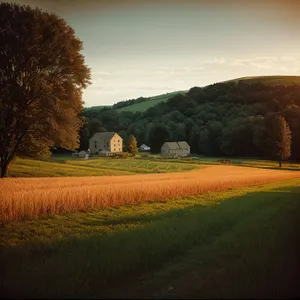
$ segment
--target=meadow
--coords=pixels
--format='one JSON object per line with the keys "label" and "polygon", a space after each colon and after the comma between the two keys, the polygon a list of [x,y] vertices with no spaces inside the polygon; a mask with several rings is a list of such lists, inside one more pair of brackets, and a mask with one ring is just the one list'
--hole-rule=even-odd
{"label": "meadow", "polygon": [[[128,205],[116,207],[108,207],[87,213],[79,212],[53,216],[37,220],[7,223],[1,227],[0,236],[0,289],[2,297],[15,298],[149,298],[250,298],[279,298],[296,297],[300,295],[298,282],[299,268],[298,252],[299,238],[298,230],[300,207],[299,203],[300,179],[291,179],[285,181],[250,187],[246,187],[176,199],[172,198],[162,201],[143,202],[138,205]],[[256,179],[266,175],[269,170],[259,170],[260,174]]]}
{"label": "meadow", "polygon": [[[12,163],[9,169],[8,177],[65,177],[104,176],[115,176],[130,175],[148,173],[168,173],[188,171],[206,167],[208,165],[220,165],[220,160],[224,160],[224,158],[194,156],[183,159],[171,159],[163,158],[158,155],[141,154],[137,157],[133,158],[120,159],[97,157],[86,160],[73,158],[69,155],[55,155],[46,160],[39,160],[16,158]],[[274,161],[270,160],[239,158],[229,158],[232,165],[250,167],[272,169],[278,169],[278,163]],[[282,170],[300,170],[300,162],[284,162]]]}
{"label": "meadow", "polygon": [[246,186],[300,177],[300,172],[271,170],[232,166],[220,166],[209,166],[204,169],[165,174],[143,174],[128,176],[79,177],[43,178],[8,178],[1,181],[0,210],[0,219],[2,224],[13,221],[37,218],[49,215],[62,214],[79,211],[87,211],[109,207],[137,204],[146,201],[160,201],[170,198],[182,197]]}
{"label": "meadow", "polygon": [[146,98],[144,101],[137,103],[133,103],[127,106],[122,107],[120,108],[116,108],[116,111],[121,112],[127,112],[125,111],[132,112],[143,112],[152,107],[160,103],[165,102],[170,98],[178,94],[183,94],[188,91],[174,91],[176,92],[172,92],[164,94]]}
{"label": "meadow", "polygon": [[10,165],[8,177],[51,177],[74,176],[104,176],[127,175],[131,175],[141,173],[160,173],[179,172],[186,171],[198,168],[198,167],[188,162],[183,163],[179,160],[170,160],[137,159],[131,158],[125,159],[99,158],[99,157],[87,160],[81,159],[73,159],[70,155],[63,156],[54,156],[49,159],[44,161],[40,160],[26,159],[18,158]]}
{"label": "meadow", "polygon": [[99,158],[91,159],[72,159],[68,156],[55,156],[46,161],[16,159],[9,169],[11,177],[0,180],[0,296],[7,298],[220,298],[253,298],[295,297],[300,295],[297,278],[299,270],[298,249],[300,177],[299,163],[286,163],[280,171],[276,162],[250,159],[230,159],[231,165],[221,165],[222,158],[191,157],[186,159],[164,159],[158,156],[147,156],[125,159]]}

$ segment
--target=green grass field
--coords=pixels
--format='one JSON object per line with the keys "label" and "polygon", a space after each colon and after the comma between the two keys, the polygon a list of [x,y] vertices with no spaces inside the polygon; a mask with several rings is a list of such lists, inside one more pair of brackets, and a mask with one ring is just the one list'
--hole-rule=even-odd
{"label": "green grass field", "polygon": [[[163,173],[187,171],[205,167],[205,165],[220,164],[219,160],[224,158],[196,157],[192,157],[184,159],[171,159],[163,158],[159,156],[151,155],[147,157],[140,157],[123,159],[105,158],[93,158],[88,160],[82,159],[75,159],[68,155],[62,156],[53,156],[46,161],[17,158],[11,165],[8,172],[9,177],[50,177],[73,176],[103,176],[130,175],[146,173]],[[274,169],[278,169],[278,163],[274,161],[239,158],[234,158],[230,161],[232,165]],[[300,163],[285,162],[282,167],[283,170],[300,170]]]}
{"label": "green grass field", "polygon": [[144,203],[139,205],[105,209],[96,212],[70,214],[32,221],[11,223],[2,227],[0,233],[1,250],[0,255],[0,288],[2,297],[52,298],[79,297],[135,298],[142,297],[165,298],[169,297],[256,298],[282,298],[300,296],[297,278],[300,268],[298,259],[299,247],[300,179],[287,181],[181,199],[170,199],[164,202]]}
{"label": "green grass field", "polygon": [[169,93],[160,95],[147,98],[148,99],[142,102],[138,103],[137,103],[124,107],[117,109],[115,109],[119,112],[127,111],[134,112],[141,112],[145,111],[149,108],[154,106],[162,102],[166,102],[169,98],[174,96],[178,94],[188,92],[186,91],[177,91]]}
{"label": "green grass field", "polygon": [[97,106],[87,107],[86,106],[85,111],[89,112],[93,111],[97,111],[103,108],[107,108],[111,106],[109,105],[101,105],[103,106],[99,105],[101,106]]}
{"label": "green grass field", "polygon": [[131,158],[124,159],[106,158],[92,158],[88,160],[82,159],[74,159],[69,156],[55,156],[46,161],[18,158],[13,162],[9,168],[9,177],[50,177],[73,176],[103,176],[126,175],[131,175],[141,173],[165,173],[186,171],[199,168],[199,166],[187,162],[183,163],[179,160],[160,160]]}

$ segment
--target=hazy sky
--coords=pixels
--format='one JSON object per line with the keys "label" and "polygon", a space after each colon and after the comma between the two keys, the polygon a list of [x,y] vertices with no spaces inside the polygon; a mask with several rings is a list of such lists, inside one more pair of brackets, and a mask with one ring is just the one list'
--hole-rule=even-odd
{"label": "hazy sky", "polygon": [[92,70],[92,84],[84,93],[85,106],[113,104],[119,101],[160,94],[177,90],[186,90],[194,86],[203,86],[216,82],[243,76],[266,75],[300,75],[300,1],[279,0],[207,1],[115,1],[59,0],[55,1],[37,0],[18,0],[19,3],[31,4],[56,13],[64,18],[75,30],[76,34],[84,43],[84,53],[87,63]]}

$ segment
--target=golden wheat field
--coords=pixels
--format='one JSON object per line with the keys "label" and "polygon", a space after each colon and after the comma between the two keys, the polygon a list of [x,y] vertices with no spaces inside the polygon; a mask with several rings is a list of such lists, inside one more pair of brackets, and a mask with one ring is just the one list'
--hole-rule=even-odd
{"label": "golden wheat field", "polygon": [[210,166],[203,169],[181,173],[161,174],[150,174],[127,176],[81,177],[41,178],[9,178],[0,180],[0,220],[2,224],[13,221],[36,218],[47,215],[60,214],[78,211],[85,211],[107,207],[113,207],[122,205],[135,204],[145,201],[160,201],[166,199],[193,195],[259,184],[300,177],[300,173],[291,171],[285,171],[229,166]]}

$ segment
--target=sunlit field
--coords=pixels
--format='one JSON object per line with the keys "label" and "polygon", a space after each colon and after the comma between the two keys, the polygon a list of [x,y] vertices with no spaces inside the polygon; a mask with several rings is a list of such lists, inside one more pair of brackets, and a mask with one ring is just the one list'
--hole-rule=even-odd
{"label": "sunlit field", "polygon": [[[139,157],[123,159],[106,158],[94,157],[88,160],[72,158],[70,155],[55,155],[44,161],[40,160],[24,159],[18,158],[10,164],[8,177],[59,177],[70,176],[74,177],[95,176],[118,176],[139,174],[160,173],[168,173],[188,171],[206,167],[208,165],[220,165],[225,158],[199,157],[190,157],[182,159],[170,159],[164,158],[158,155],[151,155],[143,153],[138,156]],[[227,159],[231,165],[253,167],[269,169],[278,169],[278,163],[270,160],[265,160],[240,158]],[[292,162],[283,162],[282,170],[300,170],[300,163]]]}
{"label": "sunlit field", "polygon": [[[108,299],[125,298],[224,298],[228,299],[253,298],[296,298],[300,295],[299,282],[299,261],[298,257],[299,233],[298,229],[300,209],[299,200],[300,178],[257,186],[240,188],[194,196],[160,201],[144,202],[139,204],[105,208],[89,212],[79,212],[33,220],[7,223],[2,226],[0,232],[0,289],[1,297],[8,298],[104,298]],[[218,171],[211,169],[208,174],[219,178],[221,172],[225,171],[225,167]],[[266,173],[257,172],[257,179]],[[54,186],[60,179],[54,179]],[[45,183],[40,181],[39,189]]]}
{"label": "sunlit field", "polygon": [[105,176],[130,175],[144,173],[161,173],[180,172],[199,168],[199,167],[189,162],[185,162],[173,160],[169,161],[165,160],[137,159],[130,158],[126,159],[100,158],[93,158],[88,160],[82,159],[73,159],[69,156],[54,156],[46,161],[18,158],[9,166],[9,177],[51,177],[74,176]]}
{"label": "sunlit field", "polygon": [[203,169],[188,172],[164,174],[143,174],[131,176],[116,176],[64,178],[8,178],[0,181],[1,186],[0,205],[0,219],[2,224],[13,221],[30,219],[48,215],[61,214],[78,211],[87,211],[109,207],[137,204],[146,201],[161,201],[170,198],[189,196],[258,184],[300,177],[300,172],[271,170],[229,166],[211,166]]}

